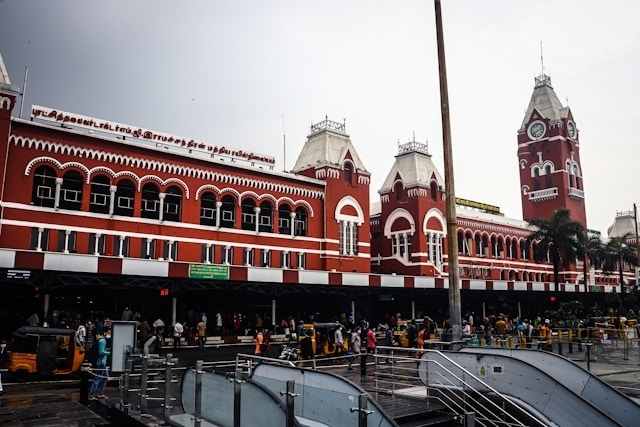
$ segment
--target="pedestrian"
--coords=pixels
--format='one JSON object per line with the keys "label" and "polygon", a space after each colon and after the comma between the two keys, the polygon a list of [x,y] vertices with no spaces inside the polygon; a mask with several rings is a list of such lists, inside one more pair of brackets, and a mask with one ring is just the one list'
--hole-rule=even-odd
{"label": "pedestrian", "polygon": [[127,305],[123,311],[121,316],[121,320],[124,321],[131,321],[133,317],[133,313]]}
{"label": "pedestrian", "polygon": [[155,334],[157,338],[158,344],[160,347],[164,344],[164,334],[165,324],[161,318],[159,318],[154,321],[152,325],[154,329],[154,334]]}
{"label": "pedestrian", "polygon": [[80,324],[77,329],[74,337],[76,345],[80,348],[83,353],[86,349],[86,337],[87,333],[86,328],[83,324]]}
{"label": "pedestrian", "polygon": [[[0,365],[4,365],[5,361],[5,360],[8,356],[8,354],[7,349],[6,351],[7,346],[6,342],[3,340],[0,344]],[[4,391],[3,390],[1,371],[0,374],[0,395],[2,395]]]}
{"label": "pedestrian", "polygon": [[107,338],[101,333],[97,334],[96,341],[97,350],[94,376],[90,391],[90,396],[94,399],[103,399],[107,397],[103,394],[108,374],[106,363],[107,365],[107,358],[109,353],[107,349]]}
{"label": "pedestrian", "polygon": [[206,324],[203,320],[199,320],[201,321],[197,324],[197,329],[198,343],[202,351],[203,349],[204,351],[206,340]]}
{"label": "pedestrian", "polygon": [[351,351],[353,356],[350,358],[348,369],[352,371],[352,364],[355,358],[360,356],[361,350],[361,332],[359,328],[352,331],[350,340],[351,342]]}
{"label": "pedestrian", "polygon": [[255,355],[260,356],[262,355],[262,350],[264,341],[264,337],[261,329],[258,329],[255,339]]}
{"label": "pedestrian", "polygon": [[183,326],[179,321],[176,321],[173,331],[174,349],[175,352],[180,347],[180,343],[182,335],[184,331],[184,327]]}
{"label": "pedestrian", "polygon": [[336,356],[342,352],[344,343],[342,331],[342,327],[338,326],[334,333],[335,351]]}
{"label": "pedestrian", "polygon": [[375,333],[372,328],[369,327],[367,331],[367,352],[370,353],[375,353],[376,345],[377,341],[376,338]]}

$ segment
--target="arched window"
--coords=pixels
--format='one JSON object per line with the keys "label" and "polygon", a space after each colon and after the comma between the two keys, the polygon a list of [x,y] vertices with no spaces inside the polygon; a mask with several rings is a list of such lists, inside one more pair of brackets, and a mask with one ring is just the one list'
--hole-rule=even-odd
{"label": "arched window", "polygon": [[74,210],[80,210],[82,202],[83,176],[77,171],[69,171],[63,175],[63,179],[60,196],[60,202],[59,206],[63,209]]}
{"label": "arched window", "polygon": [[287,235],[291,234],[291,225],[292,227],[291,218],[291,207],[286,204],[281,204],[278,209],[279,220],[278,229],[278,233],[283,234],[287,234]]}
{"label": "arched window", "polygon": [[464,250],[465,246],[464,237],[464,233],[462,230],[458,230],[457,234],[458,242],[458,253],[461,255],[465,255]]}
{"label": "arched window", "polygon": [[518,254],[518,248],[517,241],[516,239],[512,239],[511,242],[511,258],[516,259]]}
{"label": "arched window", "polygon": [[351,161],[345,161],[343,167],[343,179],[348,183],[352,183],[354,169],[353,171],[353,165]]}
{"label": "arched window", "polygon": [[547,164],[545,167],[545,184],[547,188],[551,187],[552,185],[552,170],[551,165]]}
{"label": "arched window", "polygon": [[540,175],[540,169],[538,167],[534,167],[533,170],[533,176],[535,177],[539,177]]}
{"label": "arched window", "polygon": [[32,193],[32,202],[35,206],[48,207],[54,207],[55,201],[56,175],[55,171],[51,168],[47,166],[40,166],[34,173]]}
{"label": "arched window", "polygon": [[306,209],[303,207],[298,207],[295,211],[296,214],[294,224],[294,232],[296,236],[306,236],[307,232],[307,218],[308,218]]}
{"label": "arched window", "polygon": [[159,188],[154,183],[148,183],[143,186],[142,191],[142,196],[141,217],[151,219],[159,219]]}
{"label": "arched window", "polygon": [[200,218],[200,224],[203,225],[216,226],[216,211],[217,207],[216,205],[217,201],[214,193],[210,192],[207,192],[201,195]]}
{"label": "arched window", "polygon": [[256,204],[254,200],[248,197],[243,200],[241,205],[242,215],[241,227],[245,230],[256,230],[256,214],[255,210]]}
{"label": "arched window", "polygon": [[545,165],[545,175],[551,175],[552,173],[552,168],[550,164],[546,164],[548,165]]}
{"label": "arched window", "polygon": [[260,204],[259,223],[259,232],[272,232],[273,228],[272,226],[273,220],[273,210],[271,202],[265,201]]}
{"label": "arched window", "polygon": [[134,204],[136,191],[133,182],[127,179],[123,179],[118,182],[116,186],[114,213],[116,215],[125,216],[134,217]]}
{"label": "arched window", "polygon": [[105,214],[109,213],[110,199],[110,179],[103,175],[97,175],[92,178],[90,188],[90,199],[89,210],[92,212]]}
{"label": "arched window", "polygon": [[404,201],[405,199],[404,189],[403,185],[401,181],[397,181],[394,185],[394,189],[395,197],[397,201]]}
{"label": "arched window", "polygon": [[221,213],[221,217],[220,226],[228,228],[234,228],[235,224],[235,211],[236,201],[234,197],[230,195],[226,195],[222,198]]}
{"label": "arched window", "polygon": [[483,250],[481,237],[480,234],[476,234],[474,237],[474,241],[476,249],[476,256],[483,256],[484,254]]}
{"label": "arched window", "polygon": [[167,189],[164,202],[164,210],[163,219],[167,221],[180,222],[181,220],[182,191],[178,186],[172,186]]}
{"label": "arched window", "polygon": [[437,200],[438,196],[438,185],[435,181],[431,181],[430,186],[430,195],[433,201]]}

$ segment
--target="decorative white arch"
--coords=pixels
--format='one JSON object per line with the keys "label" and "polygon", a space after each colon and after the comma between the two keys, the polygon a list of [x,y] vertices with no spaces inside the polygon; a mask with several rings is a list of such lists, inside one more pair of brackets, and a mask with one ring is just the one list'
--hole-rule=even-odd
{"label": "decorative white arch", "polygon": [[199,187],[196,192],[195,199],[195,201],[199,199],[201,194],[207,191],[212,191],[217,194],[219,194],[220,190],[214,185],[210,184],[206,184]]}
{"label": "decorative white arch", "polygon": [[239,194],[239,203],[242,203],[242,200],[247,196],[253,196],[253,197],[257,202],[259,199],[259,195],[256,193],[252,191],[245,191]]}
{"label": "decorative white arch", "polygon": [[57,160],[53,158],[45,156],[41,156],[43,157],[38,157],[33,159],[29,162],[25,168],[24,174],[27,176],[31,174],[32,169],[37,165],[43,164],[47,164],[54,167],[58,170],[61,168],[62,164]]}
{"label": "decorative white arch", "polygon": [[63,171],[66,169],[71,168],[75,168],[81,171],[85,174],[85,179],[88,179],[89,173],[89,169],[84,165],[80,163],[76,162],[68,162],[66,163],[65,163],[60,166],[60,170]]}
{"label": "decorative white arch", "polygon": [[295,207],[303,206],[308,210],[310,218],[314,216],[314,211],[312,207],[307,201],[303,200],[296,200],[294,204]]}
{"label": "decorative white arch", "polygon": [[[334,215],[337,222],[344,221],[354,222],[360,225],[364,222],[364,214],[363,210],[357,200],[351,196],[345,196],[337,203]],[[345,206],[351,206],[357,211],[357,216],[345,215],[340,213]]]}
{"label": "decorative white arch", "polygon": [[102,166],[98,166],[90,169],[86,179],[87,183],[90,183],[90,181],[94,174],[103,173],[107,175],[113,179],[115,178],[115,174],[114,171],[107,167]]}
{"label": "decorative white arch", "polygon": [[138,191],[141,191],[141,189],[143,185],[146,181],[152,181],[156,182],[159,186],[163,186],[163,180],[159,177],[155,175],[146,175],[142,177],[141,177],[138,183]]}
{"label": "decorative white arch", "polygon": [[282,202],[286,202],[290,204],[292,209],[295,205],[295,202],[290,198],[285,196],[281,196],[283,197],[278,198],[276,203],[277,203],[278,208]]}
{"label": "decorative white arch", "polygon": [[446,237],[447,231],[446,222],[444,216],[440,210],[436,208],[430,208],[425,215],[423,222],[423,234],[427,235],[427,229],[428,231],[427,225],[430,218],[436,218],[440,223],[442,228],[442,232]]}
{"label": "decorative white arch", "polygon": [[273,202],[274,206],[274,209],[277,205],[277,200],[273,195],[267,193],[260,195],[258,198],[259,201],[263,201],[263,200],[267,199]]}
{"label": "decorative white arch", "polygon": [[241,203],[239,202],[240,198],[240,193],[236,190],[232,188],[228,187],[226,187],[220,190],[220,196],[223,196],[225,192],[226,193],[231,193],[236,196],[237,200],[238,198],[238,203]]}
{"label": "decorative white arch", "polygon": [[393,224],[397,219],[402,218],[406,219],[410,225],[410,234],[412,235],[416,232],[415,221],[411,215],[406,209],[402,208],[396,208],[387,218],[385,222],[384,229],[384,234],[388,239],[391,235],[391,229]]}
{"label": "decorative white arch", "polygon": [[180,179],[176,178],[169,178],[165,180],[164,180],[162,184],[164,186],[166,186],[172,184],[176,184],[181,187],[184,190],[186,199],[189,199],[190,195],[189,189],[186,183]]}
{"label": "decorative white arch", "polygon": [[140,177],[136,176],[138,175],[133,172],[129,171],[120,171],[114,175],[114,181],[118,180],[122,177],[127,177],[133,179],[135,183],[135,185],[140,185]]}

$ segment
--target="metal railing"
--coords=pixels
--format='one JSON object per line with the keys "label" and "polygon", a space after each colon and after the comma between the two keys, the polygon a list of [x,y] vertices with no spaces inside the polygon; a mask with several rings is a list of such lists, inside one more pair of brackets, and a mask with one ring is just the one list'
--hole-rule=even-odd
{"label": "metal railing", "polygon": [[396,396],[422,397],[426,400],[435,400],[447,408],[462,421],[470,412],[475,414],[475,423],[484,426],[544,426],[548,424],[533,414],[523,409],[510,399],[458,364],[439,351],[424,349],[388,347],[378,347],[375,354],[367,356],[374,358],[375,368],[371,371],[376,391]]}

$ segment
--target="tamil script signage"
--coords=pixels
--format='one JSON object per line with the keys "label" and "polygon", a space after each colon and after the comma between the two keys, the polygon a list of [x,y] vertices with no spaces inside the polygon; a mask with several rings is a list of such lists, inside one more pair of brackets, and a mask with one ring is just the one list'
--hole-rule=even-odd
{"label": "tamil script signage", "polygon": [[199,279],[229,280],[229,266],[220,265],[202,264],[190,264],[189,269],[189,278]]}
{"label": "tamil script signage", "polygon": [[183,148],[200,150],[223,156],[227,156],[249,161],[256,161],[273,165],[276,161],[273,157],[240,150],[232,149],[222,146],[213,146],[204,142],[138,127],[100,119],[41,106],[32,105],[31,119],[35,119],[62,124],[132,138],[175,145]]}

